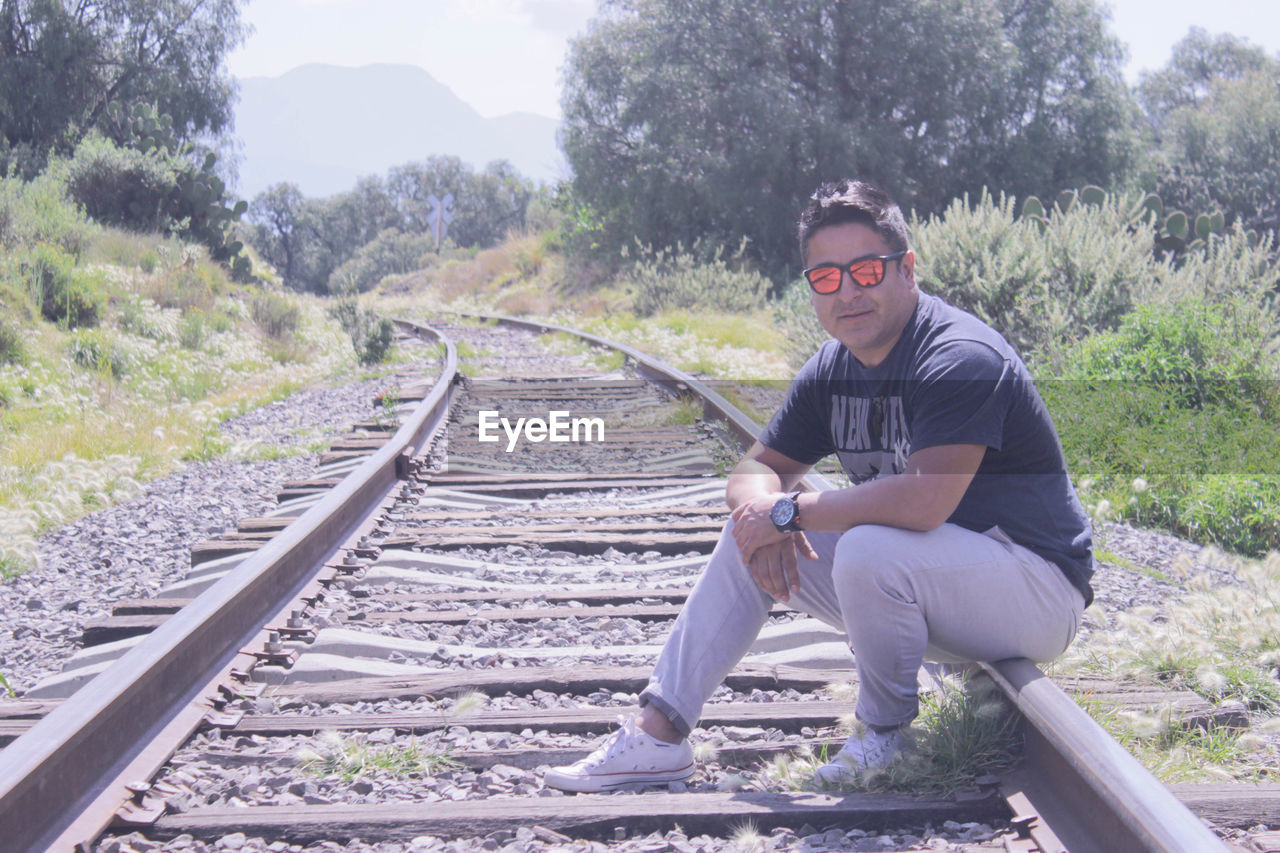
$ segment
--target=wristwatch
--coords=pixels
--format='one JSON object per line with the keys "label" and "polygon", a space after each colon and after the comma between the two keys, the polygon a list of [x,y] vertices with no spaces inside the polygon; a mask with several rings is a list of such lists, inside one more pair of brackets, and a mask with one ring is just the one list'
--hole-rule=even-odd
{"label": "wristwatch", "polygon": [[779,498],[770,511],[770,518],[777,530],[781,533],[788,533],[800,531],[798,503],[797,499],[800,492],[796,491]]}

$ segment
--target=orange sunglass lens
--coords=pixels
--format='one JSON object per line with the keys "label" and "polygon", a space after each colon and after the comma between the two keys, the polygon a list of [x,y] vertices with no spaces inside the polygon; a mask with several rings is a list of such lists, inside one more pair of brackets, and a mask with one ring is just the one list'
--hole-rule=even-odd
{"label": "orange sunglass lens", "polygon": [[874,286],[882,280],[884,273],[884,261],[877,259],[871,259],[850,266],[850,274],[854,281],[864,287]]}
{"label": "orange sunglass lens", "polygon": [[841,269],[833,267],[823,267],[812,271],[808,274],[810,284],[815,291],[821,294],[828,294],[836,292],[840,288],[841,278]]}

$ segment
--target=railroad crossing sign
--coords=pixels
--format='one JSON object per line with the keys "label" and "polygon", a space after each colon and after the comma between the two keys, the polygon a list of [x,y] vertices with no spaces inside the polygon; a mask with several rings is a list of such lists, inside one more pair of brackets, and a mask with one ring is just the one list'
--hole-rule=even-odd
{"label": "railroad crossing sign", "polygon": [[447,231],[447,226],[454,220],[452,215],[454,198],[452,193],[446,193],[442,199],[437,198],[433,193],[427,197],[427,202],[430,207],[427,218],[429,224],[435,236],[436,251],[438,252],[442,241]]}

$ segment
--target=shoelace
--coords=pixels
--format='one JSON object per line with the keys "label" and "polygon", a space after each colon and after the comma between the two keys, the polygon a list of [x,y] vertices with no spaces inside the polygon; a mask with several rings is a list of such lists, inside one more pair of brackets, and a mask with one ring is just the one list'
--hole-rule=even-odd
{"label": "shoelace", "polygon": [[599,764],[612,754],[621,754],[629,751],[634,748],[637,732],[634,722],[634,718],[619,714],[617,718],[620,727],[582,762],[586,765]]}

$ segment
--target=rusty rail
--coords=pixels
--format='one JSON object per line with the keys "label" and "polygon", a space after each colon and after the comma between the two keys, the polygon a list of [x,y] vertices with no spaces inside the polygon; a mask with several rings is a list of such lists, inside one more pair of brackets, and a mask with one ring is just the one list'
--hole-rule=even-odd
{"label": "rusty rail", "polygon": [[122,786],[132,781],[132,767],[162,731],[174,726],[191,731],[200,721],[201,694],[272,617],[304,587],[321,563],[340,546],[397,482],[397,461],[405,451],[420,447],[446,417],[458,359],[453,344],[432,329],[415,327],[446,343],[445,364],[433,390],[385,445],[324,498],[224,578],[203,593],[0,753],[0,835],[7,851],[66,850],[97,834],[128,795]]}

